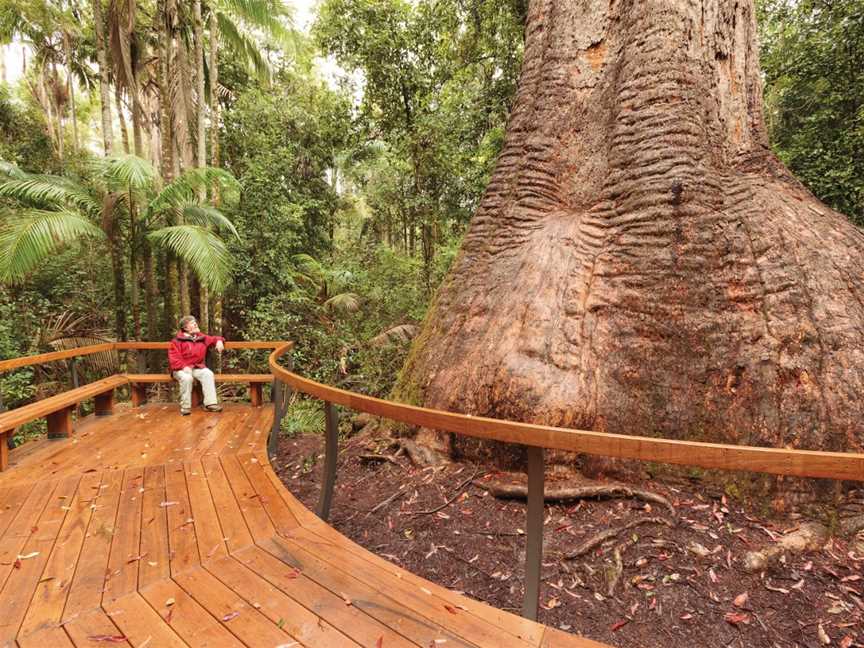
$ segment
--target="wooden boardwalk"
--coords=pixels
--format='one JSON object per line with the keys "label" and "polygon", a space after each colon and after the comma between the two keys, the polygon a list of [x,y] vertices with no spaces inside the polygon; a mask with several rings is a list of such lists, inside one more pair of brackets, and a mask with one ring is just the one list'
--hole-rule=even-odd
{"label": "wooden boardwalk", "polygon": [[52,647],[119,645],[156,648],[166,646],[371,647],[415,646],[449,648],[458,646],[603,648],[601,644],[559,632],[467,598],[415,576],[354,544],[306,510],[282,485],[266,457],[266,441],[273,417],[272,407],[227,406],[221,415],[195,411],[191,417],[179,417],[176,407],[154,404],[84,421],[70,439],[30,443],[11,453],[9,470],[0,474],[0,647]]}

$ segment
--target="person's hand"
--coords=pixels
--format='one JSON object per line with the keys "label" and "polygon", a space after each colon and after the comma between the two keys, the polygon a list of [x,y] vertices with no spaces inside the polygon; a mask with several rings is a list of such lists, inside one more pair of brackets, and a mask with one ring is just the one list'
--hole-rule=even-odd
{"label": "person's hand", "polygon": [[225,347],[224,346],[223,342],[221,340],[217,342],[215,346],[217,352],[221,353],[223,352]]}

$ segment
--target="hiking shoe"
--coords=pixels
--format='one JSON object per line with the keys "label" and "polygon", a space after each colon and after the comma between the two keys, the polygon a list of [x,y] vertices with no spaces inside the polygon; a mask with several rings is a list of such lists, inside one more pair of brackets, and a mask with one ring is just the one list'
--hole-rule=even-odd
{"label": "hiking shoe", "polygon": [[182,416],[187,416],[191,414],[191,410],[187,408],[182,408],[181,407],[180,412]]}
{"label": "hiking shoe", "polygon": [[219,412],[223,409],[221,405],[217,404],[212,404],[214,405],[209,405],[205,407],[206,410],[210,412]]}

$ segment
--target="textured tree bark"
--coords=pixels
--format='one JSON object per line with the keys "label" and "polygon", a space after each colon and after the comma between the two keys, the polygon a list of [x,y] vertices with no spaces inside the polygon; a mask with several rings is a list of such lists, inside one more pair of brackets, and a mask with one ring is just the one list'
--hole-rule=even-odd
{"label": "textured tree bark", "polygon": [[450,275],[440,289],[393,395],[400,399],[468,413],[613,432],[763,445],[851,451],[864,451],[864,275],[864,236],[843,216],[824,206],[796,181],[769,150],[763,118],[754,9],[751,0],[584,0],[531,0],[526,25],[526,50],[518,92],[500,159]]}

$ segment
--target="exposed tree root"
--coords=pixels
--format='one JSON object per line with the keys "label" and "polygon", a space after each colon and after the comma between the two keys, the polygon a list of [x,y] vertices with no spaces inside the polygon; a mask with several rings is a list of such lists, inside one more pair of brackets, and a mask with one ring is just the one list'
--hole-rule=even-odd
{"label": "exposed tree root", "polygon": [[434,466],[449,462],[448,457],[435,449],[426,446],[409,439],[398,439],[399,445],[405,452],[414,465],[420,467]]}
{"label": "exposed tree root", "polygon": [[[557,502],[591,498],[634,498],[663,505],[674,517],[677,513],[669,500],[662,496],[654,493],[617,484],[615,485],[600,485],[565,488],[553,488],[545,490],[544,499],[548,502]],[[495,497],[506,499],[527,499],[527,486],[518,484],[486,483],[475,481],[475,485],[488,491]]]}
{"label": "exposed tree root", "polygon": [[644,518],[640,518],[631,521],[621,527],[610,529],[606,529],[588,539],[580,545],[572,552],[563,557],[567,560],[571,560],[579,557],[590,551],[604,542],[627,530],[646,524],[661,524],[673,528],[674,524],[665,518],[655,517],[648,517]]}

